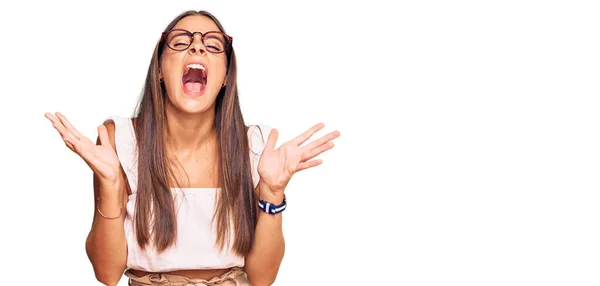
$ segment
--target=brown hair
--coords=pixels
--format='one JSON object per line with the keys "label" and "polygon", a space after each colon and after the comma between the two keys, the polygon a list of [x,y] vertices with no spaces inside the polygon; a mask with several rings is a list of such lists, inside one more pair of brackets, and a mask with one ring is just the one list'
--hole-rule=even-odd
{"label": "brown hair", "polygon": [[[136,132],[138,151],[138,183],[134,222],[137,242],[143,250],[152,239],[157,251],[162,252],[175,243],[177,234],[175,207],[169,184],[174,178],[173,171],[168,168],[167,152],[165,147],[166,123],[165,102],[167,93],[159,80],[160,60],[166,45],[162,38],[155,47],[143,90],[141,99],[136,108]],[[214,125],[218,141],[217,158],[219,175],[218,185],[221,189],[216,204],[215,215],[212,220],[217,222],[217,244],[222,251],[226,245],[230,245],[235,254],[244,256],[248,254],[252,245],[258,212],[255,207],[256,196],[254,192],[250,164],[247,131],[240,108],[236,82],[236,62],[234,50],[231,46],[226,52],[227,64],[227,82],[216,97]],[[178,16],[166,27],[165,32],[169,31],[182,19],[189,16],[201,15],[212,19],[222,33],[226,33],[219,21],[211,14],[205,11],[186,11]],[[230,241],[230,223],[233,223],[234,239]]]}

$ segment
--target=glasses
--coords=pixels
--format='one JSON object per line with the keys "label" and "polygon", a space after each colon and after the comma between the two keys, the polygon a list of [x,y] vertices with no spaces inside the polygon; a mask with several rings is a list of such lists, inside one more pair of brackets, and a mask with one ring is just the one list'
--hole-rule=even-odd
{"label": "glasses", "polygon": [[205,33],[197,32],[193,33],[184,29],[174,29],[163,33],[162,36],[169,48],[176,51],[183,51],[189,48],[193,42],[194,36],[197,33],[201,35],[201,42],[210,53],[221,53],[230,48],[232,43],[232,37],[224,33],[216,31],[210,31]]}

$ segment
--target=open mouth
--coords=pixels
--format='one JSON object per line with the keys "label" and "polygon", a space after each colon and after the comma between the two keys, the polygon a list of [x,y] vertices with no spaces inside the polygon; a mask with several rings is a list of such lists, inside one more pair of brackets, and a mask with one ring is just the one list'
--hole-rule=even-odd
{"label": "open mouth", "polygon": [[196,94],[202,93],[205,89],[207,81],[207,74],[206,70],[203,65],[197,64],[191,64],[187,65],[182,78],[182,82],[184,87],[184,91],[188,93]]}

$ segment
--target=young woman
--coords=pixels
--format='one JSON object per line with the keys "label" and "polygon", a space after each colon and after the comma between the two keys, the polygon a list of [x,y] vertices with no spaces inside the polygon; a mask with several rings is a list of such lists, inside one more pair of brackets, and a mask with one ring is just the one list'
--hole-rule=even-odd
{"label": "young woman", "polygon": [[313,158],[333,147],[332,140],[340,135],[337,130],[311,142],[307,142],[324,124],[317,124],[299,136],[275,149],[278,132],[266,126],[246,126],[240,109],[236,83],[236,63],[232,40],[215,17],[206,12],[188,11],[178,16],[167,26],[155,48],[148,72],[142,97],[133,118],[112,117],[98,127],[98,138],[96,143],[81,135],[61,113],[46,114],[68,147],[82,158],[94,172],[94,191],[95,207],[92,227],[86,242],[86,249],[98,281],[108,285],[116,285],[125,271],[131,285],[269,285],[274,282],[284,254],[281,211],[285,209],[285,188],[294,173],[320,164],[321,160]]}

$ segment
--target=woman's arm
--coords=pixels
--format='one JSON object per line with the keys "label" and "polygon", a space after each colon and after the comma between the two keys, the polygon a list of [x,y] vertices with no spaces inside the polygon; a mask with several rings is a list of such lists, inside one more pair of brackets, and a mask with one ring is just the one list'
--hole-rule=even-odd
{"label": "woman's arm", "polygon": [[[94,270],[97,280],[106,285],[116,285],[121,278],[126,267],[127,251],[127,244],[124,231],[124,222],[127,200],[126,181],[122,171],[115,185],[109,185],[103,182],[94,172],[93,182],[94,186],[94,217],[92,226],[86,241],[86,251]],[[115,152],[114,132],[115,128],[114,123],[106,123],[109,140]],[[119,217],[115,219],[108,219],[101,216],[96,208],[96,198],[99,198],[98,203],[99,210],[106,216],[110,218]],[[97,145],[101,141],[97,139]]]}
{"label": "woman's arm", "polygon": [[[279,148],[275,149],[278,133],[277,129],[272,129],[258,164],[258,171],[260,180],[257,188],[260,198],[276,206],[283,202],[285,189],[292,176],[297,172],[320,165],[322,161],[314,158],[320,154],[332,148],[333,144],[332,140],[340,136],[339,132],[335,131],[304,145],[315,133],[323,128],[324,124],[317,124],[294,139],[283,144]],[[285,245],[282,230],[282,218],[281,213],[273,215],[259,211],[254,243],[250,253],[246,256],[246,271],[250,281],[254,286],[270,285],[275,281],[284,253]]]}
{"label": "woman's arm", "polygon": [[[250,253],[246,256],[245,269],[247,274],[252,285],[256,286],[269,285],[273,284],[275,280],[284,255],[285,245],[282,229],[282,213],[272,215],[259,211],[253,246]],[[283,203],[283,195],[272,195],[272,191],[261,181],[258,185],[258,192],[261,198],[266,201],[277,205]]]}
{"label": "woman's arm", "polygon": [[[94,217],[91,230],[86,241],[86,251],[94,269],[95,275],[100,282],[109,285],[116,285],[120,279],[126,267],[127,249],[124,228],[125,207],[127,202],[126,181],[116,150],[114,137],[115,127],[114,122],[98,126],[98,138],[95,144],[75,128],[64,115],[59,112],[54,113],[45,113],[45,117],[51,121],[54,128],[58,131],[67,147],[82,158],[93,171],[94,195]],[[99,209],[107,218],[100,216],[96,209],[96,199],[99,199]]]}

